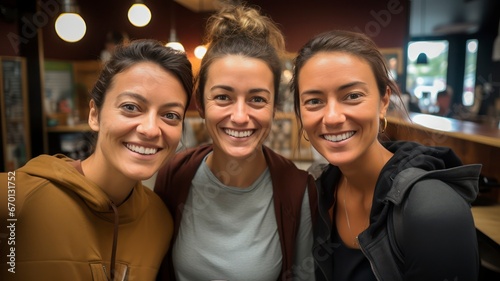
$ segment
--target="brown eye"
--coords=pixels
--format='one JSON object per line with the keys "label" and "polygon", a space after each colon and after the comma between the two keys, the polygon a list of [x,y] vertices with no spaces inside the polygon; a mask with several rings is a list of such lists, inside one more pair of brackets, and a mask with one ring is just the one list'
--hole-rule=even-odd
{"label": "brown eye", "polygon": [[163,117],[167,119],[178,120],[182,119],[181,118],[180,115],[179,115],[175,113],[168,113],[163,116]]}
{"label": "brown eye", "polygon": [[351,93],[347,95],[346,99],[350,100],[354,100],[360,98],[362,95],[358,93]]}
{"label": "brown eye", "polygon": [[136,105],[132,104],[125,104],[121,106],[124,110],[132,112],[137,111],[138,111],[138,107]]}
{"label": "brown eye", "polygon": [[257,96],[259,97],[254,97],[252,98],[252,102],[261,103],[265,103],[266,101],[266,99],[262,97],[261,97]]}

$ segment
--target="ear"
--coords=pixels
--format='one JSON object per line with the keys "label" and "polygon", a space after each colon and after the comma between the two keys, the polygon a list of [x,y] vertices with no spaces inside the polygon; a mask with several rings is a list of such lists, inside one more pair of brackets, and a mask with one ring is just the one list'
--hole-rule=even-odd
{"label": "ear", "polygon": [[91,101],[90,99],[89,106],[90,110],[89,112],[88,123],[90,127],[93,131],[98,132],[99,130],[99,115],[98,110],[93,99]]}
{"label": "ear", "polygon": [[386,91],[384,96],[381,98],[380,107],[380,119],[382,119],[386,116],[388,107],[389,107],[391,94],[392,94],[391,89],[388,87],[386,87]]}

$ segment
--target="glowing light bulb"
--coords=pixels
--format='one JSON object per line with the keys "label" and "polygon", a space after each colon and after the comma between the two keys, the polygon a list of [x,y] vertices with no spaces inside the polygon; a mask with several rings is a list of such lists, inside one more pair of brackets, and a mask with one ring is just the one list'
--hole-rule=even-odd
{"label": "glowing light bulb", "polygon": [[75,13],[61,13],[55,23],[55,30],[59,37],[65,41],[70,42],[76,42],[82,39],[86,32],[86,25],[84,20],[79,14]]}
{"label": "glowing light bulb", "polygon": [[185,50],[182,44],[178,42],[168,42],[166,45],[166,47],[171,47],[173,49],[180,51],[185,52]]}
{"label": "glowing light bulb", "polygon": [[150,21],[152,16],[150,11],[148,7],[144,4],[140,3],[134,3],[130,8],[128,12],[128,18],[131,23],[135,26],[140,27],[146,26]]}
{"label": "glowing light bulb", "polygon": [[196,47],[194,51],[194,54],[196,58],[201,59],[203,58],[207,51],[207,49],[204,45],[200,45]]}

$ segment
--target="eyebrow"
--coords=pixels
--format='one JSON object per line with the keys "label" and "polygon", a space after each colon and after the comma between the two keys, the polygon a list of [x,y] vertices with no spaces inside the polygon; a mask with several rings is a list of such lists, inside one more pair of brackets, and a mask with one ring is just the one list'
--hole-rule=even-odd
{"label": "eyebrow", "polygon": [[338,86],[338,90],[342,90],[352,87],[362,85],[368,85],[364,82],[360,81],[355,81],[348,83],[340,86],[339,88]]}
{"label": "eyebrow", "polygon": [[[343,90],[356,86],[363,85],[363,86],[368,85],[364,82],[360,81],[355,81],[339,86],[336,90],[340,91]],[[301,95],[304,94],[320,94],[322,91],[314,89],[312,89],[300,93]]]}
{"label": "eyebrow", "polygon": [[[144,96],[131,92],[125,92],[118,95],[118,98],[125,96],[127,96],[138,100],[143,103],[149,104],[150,103]],[[169,102],[171,103],[166,103],[161,106],[162,107],[176,107],[185,108],[185,105],[179,102]]]}
{"label": "eyebrow", "polygon": [[[234,88],[229,86],[223,85],[216,85],[212,87],[211,86],[210,91],[217,89],[222,89],[227,91],[234,92]],[[252,93],[266,92],[270,94],[272,93],[267,89],[263,88],[252,88],[254,89],[250,89],[249,93],[254,94]]]}

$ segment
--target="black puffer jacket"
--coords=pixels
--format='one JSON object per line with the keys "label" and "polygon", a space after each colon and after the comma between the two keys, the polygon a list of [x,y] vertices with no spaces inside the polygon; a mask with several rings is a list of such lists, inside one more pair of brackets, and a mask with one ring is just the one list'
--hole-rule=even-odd
{"label": "black puffer jacket", "polygon": [[[376,185],[370,218],[370,226],[359,235],[359,243],[364,254],[368,259],[378,280],[434,280],[438,281],[449,280],[478,280],[479,260],[474,222],[470,209],[470,204],[476,197],[478,190],[478,181],[481,165],[463,165],[451,149],[443,147],[429,147],[410,142],[388,142],[383,145],[394,154],[381,171]],[[336,247],[331,241],[331,225],[328,212],[335,200],[335,191],[331,187],[336,186],[341,174],[337,166],[327,165],[316,181],[319,199],[318,204],[319,209],[315,227],[314,254],[317,281],[333,279],[333,253]]]}

